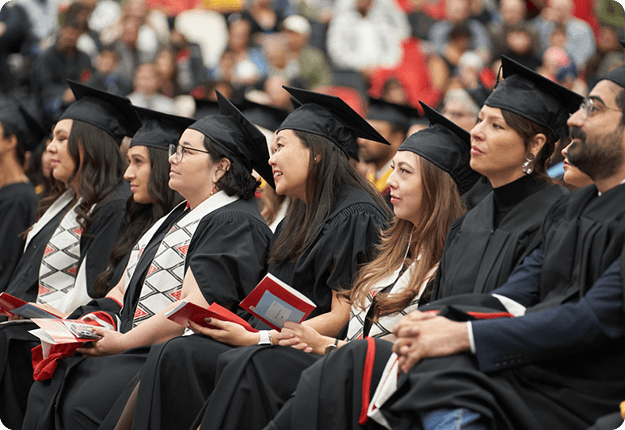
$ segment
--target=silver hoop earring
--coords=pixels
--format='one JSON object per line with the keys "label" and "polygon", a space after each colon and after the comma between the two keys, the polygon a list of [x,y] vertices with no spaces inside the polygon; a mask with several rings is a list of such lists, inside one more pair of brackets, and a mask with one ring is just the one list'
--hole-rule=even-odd
{"label": "silver hoop earring", "polygon": [[523,165],[522,168],[523,172],[527,175],[530,175],[533,171],[535,157],[533,153],[529,153],[527,154],[526,155],[526,160]]}

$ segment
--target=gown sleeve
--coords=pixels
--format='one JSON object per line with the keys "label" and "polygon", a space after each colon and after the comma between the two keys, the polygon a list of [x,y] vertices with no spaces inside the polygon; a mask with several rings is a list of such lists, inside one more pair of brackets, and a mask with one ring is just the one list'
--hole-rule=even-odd
{"label": "gown sleeve", "polygon": [[116,199],[107,203],[102,207],[101,212],[97,214],[96,218],[81,243],[81,260],[86,260],[86,273],[88,293],[90,297],[95,298],[99,296],[93,289],[93,285],[97,276],[107,268],[111,251],[121,235],[125,220],[126,199]]}
{"label": "gown sleeve", "polygon": [[381,229],[385,228],[387,221],[383,214],[371,205],[364,203],[358,203],[345,209],[325,226],[322,233],[322,237],[317,246],[315,267],[322,271],[330,267],[330,274],[327,280],[327,286],[334,291],[339,291],[351,288],[354,275],[361,265],[371,260],[374,248],[378,241]]}
{"label": "gown sleeve", "polygon": [[37,205],[37,198],[34,192],[28,193],[16,193],[4,201],[0,202],[0,244],[2,244],[0,251],[0,292],[5,291],[23,252],[25,240],[21,235],[24,232],[33,224]]}
{"label": "gown sleeve", "polygon": [[189,246],[187,262],[205,298],[209,304],[216,302],[222,306],[234,303],[238,304],[257,284],[266,272],[266,258],[272,235],[268,227],[252,216],[240,211],[225,211],[202,220]]}

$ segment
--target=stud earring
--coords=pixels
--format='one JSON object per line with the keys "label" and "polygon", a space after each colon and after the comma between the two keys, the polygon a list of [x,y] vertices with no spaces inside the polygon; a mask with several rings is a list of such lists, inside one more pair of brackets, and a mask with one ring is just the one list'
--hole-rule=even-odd
{"label": "stud earring", "polygon": [[526,175],[530,175],[533,171],[535,157],[533,153],[529,153],[527,154],[526,155],[526,160],[523,165],[522,169],[523,171]]}

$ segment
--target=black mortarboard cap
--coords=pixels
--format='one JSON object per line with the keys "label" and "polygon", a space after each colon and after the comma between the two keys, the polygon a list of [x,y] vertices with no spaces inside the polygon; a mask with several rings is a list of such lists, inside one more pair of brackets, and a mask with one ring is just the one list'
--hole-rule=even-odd
{"label": "black mortarboard cap", "polygon": [[515,113],[531,121],[548,129],[556,140],[568,133],[566,122],[570,114],[576,111],[583,100],[582,96],[546,78],[517,62],[503,55],[502,62],[504,80],[498,84],[484,104],[491,107],[502,109]]}
{"label": "black mortarboard cap", "polygon": [[218,102],[206,99],[194,99],[196,107],[194,118],[199,120],[200,119],[210,115],[218,115],[220,112]]}
{"label": "black mortarboard cap", "polygon": [[419,118],[419,111],[411,106],[392,103],[376,98],[370,98],[369,111],[367,114],[367,119],[384,121],[390,123],[396,128],[401,130],[405,133],[407,133],[411,125],[413,119]]}
{"label": "black mortarboard cap", "polygon": [[161,149],[167,151],[170,144],[177,145],[181,135],[195,120],[191,118],[184,117],[167,114],[148,109],[134,106],[134,107],[142,123],[142,125],[133,136],[130,147],[139,145]]}
{"label": "black mortarboard cap", "polygon": [[314,92],[292,87],[282,86],[302,105],[289,115],[276,131],[287,129],[301,131],[325,137],[331,141],[337,146],[350,158],[358,159],[358,149],[356,137],[360,137],[382,143],[389,144],[369,123],[338,97]]}
{"label": "black mortarboard cap", "polygon": [[477,181],[482,176],[470,168],[470,153],[471,145],[469,133],[424,103],[420,102],[426,115],[430,121],[430,126],[413,134],[405,140],[398,150],[414,152],[448,173],[456,183],[462,195],[470,190]]}
{"label": "black mortarboard cap", "polygon": [[[613,70],[600,77],[597,82],[603,80],[609,80],[624,88],[625,88],[625,66],[621,66]],[[621,39],[620,42],[624,49],[625,47],[625,40]]]}
{"label": "black mortarboard cap", "polygon": [[216,91],[221,114],[208,116],[193,123],[189,128],[199,131],[206,136],[224,152],[229,157],[240,161],[251,171],[252,167],[272,188],[275,188],[272,171],[268,163],[269,155],[265,135],[255,126],[228,100],[220,93]]}
{"label": "black mortarboard cap", "polygon": [[271,106],[254,102],[245,98],[239,105],[240,109],[249,121],[256,125],[271,131],[275,131],[286,118],[289,114],[286,110]]}
{"label": "black mortarboard cap", "polygon": [[32,116],[17,98],[13,96],[9,96],[0,102],[0,122],[7,128],[11,128],[17,134],[18,142],[26,151],[32,151],[40,144],[47,133],[40,122]]}
{"label": "black mortarboard cap", "polygon": [[59,119],[70,119],[82,121],[98,128],[109,134],[119,145],[125,136],[132,137],[142,124],[127,97],[116,95],[87,86],[68,79],[69,85],[75,97],[76,101],[69,106]]}
{"label": "black mortarboard cap", "polygon": [[480,80],[477,87],[470,89],[465,90],[478,107],[478,110],[482,108],[485,102],[490,95],[492,91],[485,87]]}

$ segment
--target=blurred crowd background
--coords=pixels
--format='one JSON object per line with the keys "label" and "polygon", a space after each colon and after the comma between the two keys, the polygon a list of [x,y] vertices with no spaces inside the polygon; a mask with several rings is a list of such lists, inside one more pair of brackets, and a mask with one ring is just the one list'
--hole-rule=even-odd
{"label": "blurred crowd background", "polygon": [[624,62],[624,50],[620,43],[625,25],[622,6],[614,0],[125,0],[12,0],[0,10],[0,91],[16,93],[50,127],[73,99],[65,79],[73,79],[118,94],[127,95],[135,105],[185,116],[198,115],[204,107],[210,109],[215,87],[232,100],[248,100],[286,110],[293,109],[284,84],[340,95],[361,113],[365,113],[369,97],[419,108],[418,99],[440,109],[445,100],[446,115],[460,124],[464,117],[473,123],[480,103],[464,91],[492,88],[495,83],[501,54],[506,54],[555,81],[584,95],[596,78]]}

